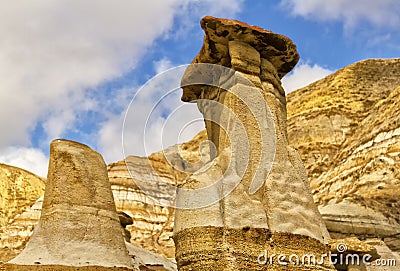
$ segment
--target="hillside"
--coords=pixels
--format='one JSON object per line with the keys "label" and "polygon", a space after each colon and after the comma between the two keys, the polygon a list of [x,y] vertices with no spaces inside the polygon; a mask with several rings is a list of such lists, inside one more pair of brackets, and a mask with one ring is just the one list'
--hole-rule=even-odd
{"label": "hillside", "polygon": [[10,219],[24,211],[34,203],[39,197],[43,195],[44,189],[44,180],[40,177],[22,169],[10,166],[4,164],[0,164],[0,226],[6,225]]}
{"label": "hillside", "polygon": [[[44,181],[42,178],[22,169],[2,164],[0,164],[0,246],[0,260],[9,258],[15,256],[16,252],[11,248],[16,247],[18,252],[21,248],[21,243],[26,242],[26,236],[23,231],[32,231],[34,226],[28,227],[24,226],[15,231],[9,226],[14,223],[15,218],[20,217],[37,199],[43,195],[44,191]],[[34,218],[35,224],[39,217],[38,216]]]}
{"label": "hillside", "polygon": [[372,236],[384,237],[388,244],[399,249],[399,240],[394,236],[400,232],[400,200],[398,196],[400,191],[400,115],[399,111],[400,99],[400,59],[368,60],[350,65],[319,81],[288,95],[288,129],[290,144],[299,151],[306,166],[316,202],[317,202],[331,232],[341,234],[354,234],[365,237]]}

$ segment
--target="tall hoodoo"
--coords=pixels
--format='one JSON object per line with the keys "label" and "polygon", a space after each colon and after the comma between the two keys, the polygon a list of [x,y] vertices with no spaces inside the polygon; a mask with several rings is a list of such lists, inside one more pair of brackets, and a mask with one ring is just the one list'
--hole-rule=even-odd
{"label": "tall hoodoo", "polygon": [[[329,235],[312,197],[306,173],[300,157],[288,144],[286,122],[286,100],[280,79],[295,66],[299,58],[295,45],[289,38],[234,20],[220,19],[207,16],[200,21],[205,34],[203,46],[182,78],[183,101],[196,102],[204,117],[208,136],[214,147],[213,160],[202,169],[192,175],[178,191],[174,233],[178,266],[180,270],[283,270],[288,267],[292,270],[314,270],[334,270],[325,254],[330,250],[326,245]],[[320,263],[291,264],[288,257],[294,253],[301,259],[304,254],[314,255]],[[270,255],[287,254],[285,261],[289,266],[280,265],[276,259],[261,261],[266,252]]]}
{"label": "tall hoodoo", "polygon": [[107,173],[107,168],[101,155],[85,145],[76,142],[65,140],[54,140],[50,147],[50,156],[49,169],[40,221],[25,249],[14,259],[10,263],[16,271],[18,266],[22,266],[20,270],[30,270],[30,266],[35,266],[35,270],[40,270],[40,265],[47,271],[46,266],[65,266],[59,270],[69,270],[68,267],[82,267],[99,266],[103,269],[121,267],[121,270],[138,270],[128,254],[125,244]]}

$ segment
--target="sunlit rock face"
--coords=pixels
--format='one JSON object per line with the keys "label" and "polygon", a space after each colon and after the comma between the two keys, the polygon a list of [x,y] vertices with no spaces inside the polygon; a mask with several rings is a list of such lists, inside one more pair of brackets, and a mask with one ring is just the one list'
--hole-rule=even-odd
{"label": "sunlit rock face", "polygon": [[[291,40],[283,36],[233,20],[205,17],[201,21],[205,36],[202,48],[182,77],[183,101],[191,102],[195,101],[204,117],[208,137],[215,149],[211,155],[212,161],[188,177],[177,192],[174,231],[174,239],[176,246],[176,258],[179,270],[281,270],[282,265],[261,265],[258,256],[265,250],[272,254],[294,253],[300,255],[305,252],[319,256],[329,251],[327,244],[330,237],[320,214],[313,200],[305,169],[297,152],[288,145],[286,114],[286,99],[280,80],[299,61],[296,47]],[[335,270],[326,258],[309,270]],[[304,265],[290,266],[291,270],[304,270]],[[207,84],[198,84],[201,79]],[[224,71],[223,67],[231,68]]]}
{"label": "sunlit rock face", "polygon": [[49,170],[40,219],[27,245],[19,255],[9,262],[11,268],[19,270],[28,269],[32,266],[42,265],[44,270],[49,266],[86,266],[119,267],[128,268],[132,270],[139,270],[139,265],[131,259],[126,248],[110,185],[108,178],[106,165],[101,155],[85,145],[76,142],[65,140],[55,140],[51,143],[50,150]]}
{"label": "sunlit rock face", "polygon": [[30,235],[40,216],[41,206],[36,206],[31,208],[39,208],[37,212],[32,212],[26,213],[27,209],[34,205],[38,198],[42,196],[44,192],[44,185],[45,179],[22,169],[11,166],[0,164],[0,252],[0,260],[6,261],[16,256],[24,247]]}
{"label": "sunlit rock face", "polygon": [[[174,247],[171,238],[172,234],[173,212],[171,208],[156,205],[153,199],[136,185],[130,174],[138,174],[140,178],[147,178],[151,181],[151,169],[148,169],[147,158],[137,157],[129,157],[124,161],[108,165],[111,185],[113,192],[117,209],[122,210],[133,218],[133,224],[126,227],[131,233],[131,242],[153,251],[167,256],[173,258]],[[172,196],[166,191],[161,189],[152,191],[157,196],[163,196],[168,197]],[[173,175],[170,174],[165,177],[173,181]],[[160,167],[165,165],[161,164],[157,164]],[[127,165],[131,170],[127,171]]]}
{"label": "sunlit rock face", "polygon": [[0,228],[0,261],[6,261],[10,260],[18,255],[25,247],[35,227],[40,219],[41,212],[43,200],[43,197],[40,197],[33,205],[27,208],[24,212],[20,214],[15,216],[8,224]]}
{"label": "sunlit rock face", "polygon": [[298,150],[306,166],[315,200],[333,237],[339,237],[355,235],[364,238],[376,237],[383,238],[388,246],[395,250],[400,250],[400,200],[399,196],[400,188],[400,113],[398,109],[400,104],[400,59],[374,59],[359,62],[346,67],[323,79],[288,95],[288,131],[290,144]]}
{"label": "sunlit rock face", "polygon": [[[172,231],[174,219],[174,212],[173,208],[156,205],[151,197],[170,199],[175,193],[170,194],[161,187],[145,192],[136,185],[135,181],[139,180],[144,181],[151,179],[160,178],[167,183],[180,184],[188,174],[184,172],[182,166],[191,173],[204,164],[202,160],[208,160],[208,158],[202,158],[199,148],[207,138],[206,133],[201,133],[188,142],[153,154],[148,158],[131,156],[124,161],[108,164],[107,170],[117,210],[125,212],[133,218],[133,224],[126,227],[131,233],[131,243],[144,248],[168,258],[174,258],[175,249],[172,237]],[[11,219],[8,224],[0,228],[0,261],[7,261],[13,258],[22,251],[32,234],[33,229],[39,220],[43,201],[42,197],[29,207],[25,206],[25,211]],[[43,190],[44,183],[38,187]]]}
{"label": "sunlit rock face", "polygon": [[[400,59],[387,59],[385,60],[368,60],[356,63],[342,69],[333,74],[306,87],[291,93],[287,96],[288,136],[290,145],[297,149],[306,167],[314,198],[318,205],[332,237],[342,237],[356,235],[362,238],[383,237],[387,245],[394,250],[400,250],[399,238],[392,234],[399,232],[399,178],[399,145],[398,131],[400,127],[398,114],[400,77]],[[208,138],[204,130],[196,139],[180,149],[193,160],[199,159],[198,145]],[[178,172],[168,167],[168,162],[160,157],[156,166],[172,182],[182,183],[182,179],[174,177],[170,172]],[[172,221],[169,227],[164,227],[163,234],[171,237]],[[169,239],[169,258],[173,254],[172,239]],[[141,229],[134,230],[140,235]],[[193,150],[187,148],[193,145]],[[148,212],[148,218],[153,216]],[[125,167],[124,174],[128,174]],[[156,155],[161,157],[162,153]]]}
{"label": "sunlit rock face", "polygon": [[0,227],[9,223],[9,220],[20,214],[33,204],[44,192],[44,179],[29,172],[22,169],[0,163]]}

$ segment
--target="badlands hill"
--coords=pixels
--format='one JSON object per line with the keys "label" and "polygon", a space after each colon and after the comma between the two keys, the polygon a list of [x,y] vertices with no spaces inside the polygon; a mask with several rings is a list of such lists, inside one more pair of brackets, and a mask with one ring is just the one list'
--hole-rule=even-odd
{"label": "badlands hill", "polygon": [[[387,60],[367,60],[350,65],[321,80],[288,95],[288,131],[290,144],[299,151],[307,169],[314,198],[333,237],[357,236],[362,239],[380,237],[393,250],[400,251],[400,136],[400,58]],[[163,182],[152,182],[145,193],[133,182],[136,180],[147,181],[159,179],[178,186],[189,174],[202,166],[203,162],[199,151],[202,142],[206,139],[206,134],[203,130],[191,141],[145,157],[130,156],[125,160],[108,165],[109,176],[118,210],[121,210],[133,217],[133,224],[126,227],[131,233],[131,242],[170,258],[174,257],[174,247],[172,235],[174,208],[155,205],[153,198],[163,201],[173,201],[174,195]],[[35,182],[15,182],[15,178],[0,171],[1,185],[8,182],[14,185],[3,188],[16,199],[8,202],[1,198],[1,212],[6,213],[5,225],[0,228],[0,260],[5,260],[22,249],[37,219],[41,204],[39,199],[33,207],[28,207],[42,194],[43,182],[40,178]],[[20,214],[23,208],[29,208],[24,213]],[[26,191],[21,194],[15,191]]]}
{"label": "badlands hill", "polygon": [[26,208],[32,205],[44,192],[44,182],[45,180],[25,170],[4,164],[0,164],[0,226],[6,225],[10,219],[26,210]]}
{"label": "badlands hill", "polygon": [[[4,164],[0,164],[0,244],[0,259],[8,258],[15,255],[12,249],[9,249],[7,242],[2,242],[6,239],[9,239],[10,233],[6,231],[13,222],[14,218],[21,216],[21,214],[25,212],[27,208],[34,204],[44,193],[44,179],[22,169],[10,166]],[[19,228],[15,233],[18,240],[25,240],[24,233]],[[12,242],[12,246],[21,247],[21,244],[17,242]],[[34,219],[36,223],[39,216]],[[29,229],[31,231],[33,227]]]}
{"label": "badlands hill", "polygon": [[315,200],[318,205],[332,236],[356,234],[360,237],[378,236],[384,238],[388,245],[399,250],[400,216],[400,128],[400,59],[368,60],[350,65],[321,80],[288,95],[288,131],[290,144],[300,152],[308,173]]}

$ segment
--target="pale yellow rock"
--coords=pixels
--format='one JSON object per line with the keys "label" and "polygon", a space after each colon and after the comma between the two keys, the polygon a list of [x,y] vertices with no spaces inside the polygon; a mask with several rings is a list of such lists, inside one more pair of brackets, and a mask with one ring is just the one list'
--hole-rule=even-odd
{"label": "pale yellow rock", "polygon": [[107,174],[107,168],[101,155],[85,145],[76,142],[64,140],[56,140],[51,143],[49,169],[40,221],[36,226],[33,234],[24,250],[9,263],[18,266],[34,266],[39,264],[43,266],[55,265],[70,266],[86,266],[123,267],[138,271],[138,264],[131,260],[126,248],[110,185]]}
{"label": "pale yellow rock", "polygon": [[[284,96],[276,86],[280,84],[280,78],[298,59],[294,44],[288,39],[270,32],[235,21],[206,17],[202,21],[205,37],[202,49],[193,61],[194,65],[189,66],[182,79],[183,101],[197,102],[199,110],[203,114],[209,140],[216,149],[211,155],[214,159],[189,177],[177,191],[174,231],[174,239],[176,247],[176,258],[179,270],[281,270],[282,266],[264,266],[258,263],[255,256],[263,248],[270,253],[282,253],[299,252],[297,237],[303,241],[302,245],[315,255],[327,254],[329,249],[326,245],[330,238],[321,216],[313,200],[305,169],[299,156],[288,144],[286,120],[286,104]],[[224,56],[216,55],[209,51],[216,44],[228,44],[231,71],[225,71],[223,66],[200,65],[201,63],[220,64]],[[312,270],[335,270],[327,259],[318,264],[306,267]],[[289,270],[302,270],[306,265],[301,264],[297,266],[291,266]],[[272,46],[281,52],[272,54],[269,50]],[[260,71],[262,55],[264,59],[265,70]],[[265,79],[276,78],[265,82],[265,90],[260,74]],[[203,87],[212,81],[212,86]],[[275,57],[281,53],[280,59]],[[203,76],[203,84],[199,85]],[[258,237],[250,238],[253,234]]]}
{"label": "pale yellow rock", "polygon": [[373,262],[369,265],[366,266],[366,270],[369,271],[386,271],[395,270],[399,268],[400,264],[400,254],[396,253],[395,253],[389,249],[387,245],[382,240],[376,239],[370,239],[365,241],[376,248],[377,252],[380,256],[380,259],[378,259]]}
{"label": "pale yellow rock", "polygon": [[0,164],[0,227],[5,225],[15,216],[20,214],[33,204],[44,192],[44,179],[25,170],[3,164]]}
{"label": "pale yellow rock", "polygon": [[288,127],[289,141],[299,152],[306,166],[314,194],[314,199],[318,204],[332,236],[340,238],[355,235],[361,237],[382,237],[390,248],[400,250],[400,174],[400,111],[398,110],[400,102],[400,59],[371,59],[352,64],[319,81],[288,95]]}
{"label": "pale yellow rock", "polygon": [[42,210],[43,197],[40,197],[35,203],[21,214],[16,216],[12,220],[9,224],[0,228],[0,260],[7,261],[12,259],[16,257],[25,247],[29,239],[32,234],[34,228],[40,220],[41,208]]}
{"label": "pale yellow rock", "polygon": [[257,50],[247,43],[235,40],[233,40],[228,42],[229,54],[231,61],[232,68],[237,71],[241,71],[247,74],[253,74],[259,76],[260,74],[260,69],[261,63],[260,54]]}

